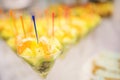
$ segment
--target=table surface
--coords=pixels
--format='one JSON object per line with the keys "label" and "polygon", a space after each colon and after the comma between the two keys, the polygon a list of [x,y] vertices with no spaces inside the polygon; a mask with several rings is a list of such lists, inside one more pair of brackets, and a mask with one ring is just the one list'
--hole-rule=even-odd
{"label": "table surface", "polygon": [[[119,53],[120,51],[120,26],[119,28],[120,22],[120,11],[118,10],[119,8],[120,0],[116,0],[115,2],[115,6],[114,13],[113,17],[109,18],[103,19],[100,25],[95,29],[87,36],[83,39],[77,44],[72,47],[68,52],[65,58],[66,59],[58,59],[55,64],[53,68],[50,72],[46,80],[81,80],[80,77],[80,70],[81,68],[84,64],[87,59],[92,56],[100,52],[101,51],[110,51]],[[0,80],[42,80],[37,73],[33,71],[29,65],[27,64],[14,53],[6,44],[1,38],[0,40]]]}

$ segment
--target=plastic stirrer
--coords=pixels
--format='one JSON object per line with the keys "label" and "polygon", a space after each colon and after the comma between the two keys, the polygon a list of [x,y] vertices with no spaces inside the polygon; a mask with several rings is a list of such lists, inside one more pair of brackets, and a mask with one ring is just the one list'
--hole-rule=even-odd
{"label": "plastic stirrer", "polygon": [[53,11],[52,16],[52,35],[54,38],[54,21],[55,13]]}
{"label": "plastic stirrer", "polygon": [[38,35],[36,25],[35,17],[36,16],[32,15],[32,19],[34,24],[34,28],[37,41],[38,44],[39,42]]}
{"label": "plastic stirrer", "polygon": [[23,18],[24,17],[20,16],[21,24],[22,24],[22,28],[24,33],[24,37],[26,37],[26,34],[24,24]]}
{"label": "plastic stirrer", "polygon": [[15,29],[14,30],[15,34],[18,35],[18,30],[17,29],[15,16],[13,15],[13,11],[11,10],[10,9],[9,13],[12,19],[13,23]]}
{"label": "plastic stirrer", "polygon": [[3,12],[3,11],[0,7],[0,14],[4,13]]}

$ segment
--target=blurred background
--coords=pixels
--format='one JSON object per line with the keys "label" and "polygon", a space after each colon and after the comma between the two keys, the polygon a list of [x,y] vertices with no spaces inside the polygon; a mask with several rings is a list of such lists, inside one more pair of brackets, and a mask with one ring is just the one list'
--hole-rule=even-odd
{"label": "blurred background", "polygon": [[[88,34],[87,36],[80,40],[77,44],[72,46],[67,52],[66,57],[63,59],[58,59],[55,64],[53,68],[50,72],[46,79],[47,80],[85,80],[80,77],[83,72],[82,73],[81,69],[88,60],[95,55],[100,53],[102,51],[108,51],[116,53],[120,53],[120,14],[119,6],[120,8],[120,0],[0,0],[0,17],[1,19],[7,16],[9,10],[11,9],[15,12],[19,14],[20,13],[25,13],[25,15],[29,13],[33,13],[37,15],[40,15],[37,13],[41,12],[39,13],[45,15],[44,11],[47,9],[50,9],[50,6],[53,5],[60,4],[58,5],[63,5],[67,6],[71,8],[80,6],[85,5],[91,3],[95,4],[96,9],[95,9],[97,14],[99,14],[101,21],[97,26],[96,24],[96,28],[89,33]],[[0,80],[42,80],[36,72],[27,64],[21,58],[17,56],[13,50],[5,43],[4,39],[1,38],[0,41]],[[120,80],[120,79],[107,79],[110,80]],[[110,2],[110,5],[106,6],[107,2],[109,4]],[[83,76],[87,77],[89,76],[85,75]],[[102,5],[103,3],[104,5],[104,6]],[[85,8],[86,10],[88,9],[86,8]],[[87,79],[90,80],[92,79]],[[96,80],[98,79],[93,79]]]}

